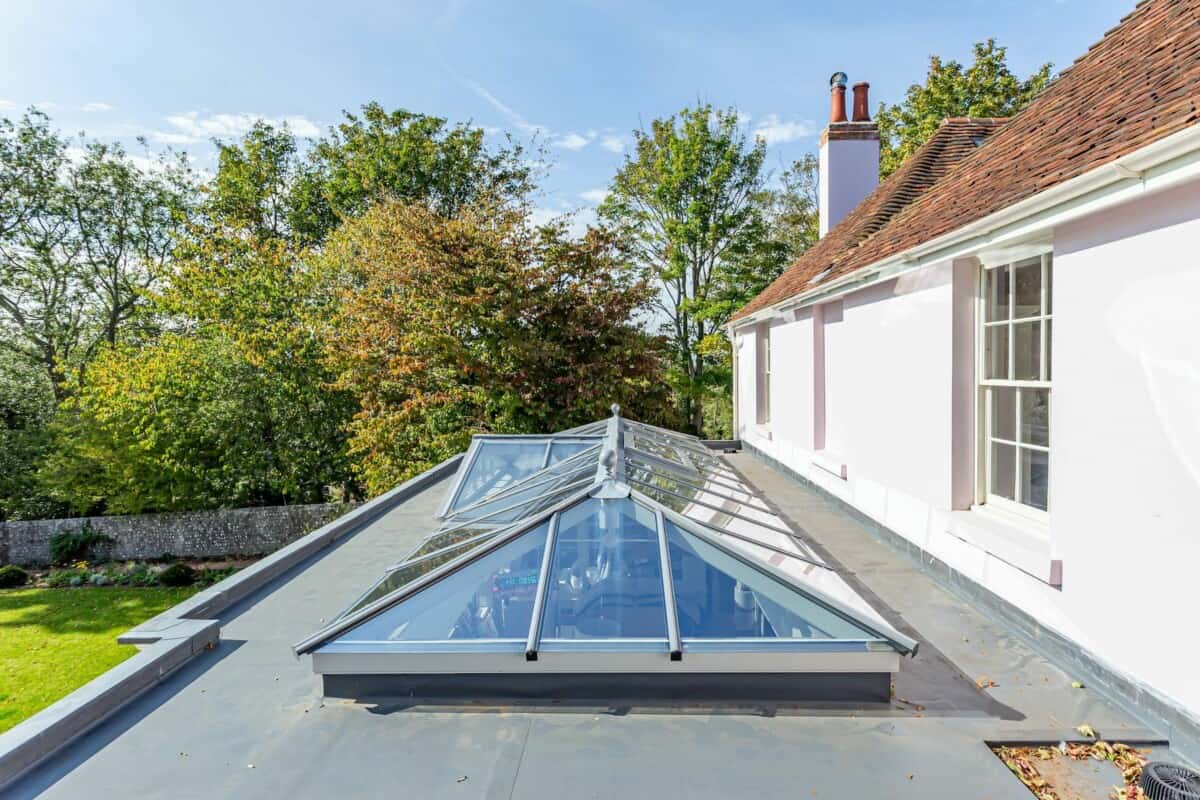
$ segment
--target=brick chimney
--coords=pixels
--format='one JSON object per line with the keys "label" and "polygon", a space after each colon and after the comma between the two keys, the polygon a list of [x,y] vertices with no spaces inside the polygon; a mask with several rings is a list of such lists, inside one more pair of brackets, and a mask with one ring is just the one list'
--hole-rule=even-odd
{"label": "brick chimney", "polygon": [[852,115],[848,122],[846,112],[846,97],[847,75],[838,71],[830,79],[831,107],[829,124],[821,134],[819,154],[819,232],[822,237],[877,187],[879,180],[879,132],[869,113],[869,83],[861,82],[854,85]]}

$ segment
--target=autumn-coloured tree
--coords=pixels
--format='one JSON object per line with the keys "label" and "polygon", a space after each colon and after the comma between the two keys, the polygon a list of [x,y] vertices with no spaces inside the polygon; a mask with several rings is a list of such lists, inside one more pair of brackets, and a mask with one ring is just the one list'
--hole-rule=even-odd
{"label": "autumn-coloured tree", "polygon": [[369,493],[382,491],[465,447],[472,432],[487,431],[525,433],[559,430],[606,416],[610,403],[619,402],[631,416],[661,421],[669,403],[661,376],[664,343],[642,331],[635,319],[648,305],[654,291],[625,268],[612,234],[594,229],[581,239],[571,239],[561,223],[535,229],[523,204],[471,204],[448,218],[421,204],[382,203],[333,235],[322,261],[340,299],[329,325],[330,360],[336,367],[339,385],[359,398],[360,409],[352,424],[351,450]]}

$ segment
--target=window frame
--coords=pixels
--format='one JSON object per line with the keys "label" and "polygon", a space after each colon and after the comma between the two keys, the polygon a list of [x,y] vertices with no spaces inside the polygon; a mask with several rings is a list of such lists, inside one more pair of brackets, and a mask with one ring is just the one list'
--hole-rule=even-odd
{"label": "window frame", "polygon": [[763,322],[757,327],[755,342],[755,389],[756,393],[755,414],[755,424],[764,427],[770,425],[771,417],[770,387],[771,381],[771,347],[770,322]]}
{"label": "window frame", "polygon": [[[1045,446],[1022,440],[1022,400],[1035,390],[1046,391],[1048,407],[1052,402],[1053,390],[1051,350],[1053,325],[1053,252],[1048,250],[1035,256],[993,264],[981,264],[978,283],[976,325],[976,506],[999,510],[1044,524],[1048,522],[1051,510],[1050,495],[1050,466],[1047,470],[1045,509],[1022,502],[1021,457],[1023,450],[1045,453],[1049,461],[1053,441],[1048,418]],[[1016,379],[1017,349],[1015,345],[1016,324],[1038,322],[1039,340],[1038,379]],[[1036,259],[1040,265],[1039,308],[1033,315],[1016,316],[1016,268],[1029,266]],[[1014,453],[1013,478],[1013,499],[992,493],[993,447],[996,443],[1011,446]],[[993,434],[993,415],[994,389],[1015,388],[1013,406],[1013,439],[1007,439]],[[988,378],[989,359],[987,340],[989,329],[1007,327],[1007,378]],[[1007,316],[996,320],[988,320],[988,276],[997,270],[1008,270]]]}

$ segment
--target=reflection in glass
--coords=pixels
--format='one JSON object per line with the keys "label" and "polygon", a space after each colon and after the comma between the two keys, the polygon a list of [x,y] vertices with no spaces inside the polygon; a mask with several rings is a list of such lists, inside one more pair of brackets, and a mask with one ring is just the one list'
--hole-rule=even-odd
{"label": "reflection in glass", "polygon": [[666,636],[666,617],[659,545],[653,512],[626,499],[589,499],[561,513],[555,542],[542,628],[543,639],[618,638],[662,638]]}
{"label": "reflection in glass", "polygon": [[1014,318],[1022,318],[1038,316],[1041,312],[1041,261],[1040,256],[1014,265],[1015,280],[1014,287]]}
{"label": "reflection in glass", "polygon": [[986,379],[1008,379],[1008,342],[1009,328],[1006,324],[986,328],[985,356],[986,370]]}
{"label": "reflection in glass", "polygon": [[1022,389],[1021,394],[1021,443],[1043,446],[1049,446],[1049,389]]}
{"label": "reflection in glass", "polygon": [[987,270],[985,276],[986,284],[985,297],[986,315],[985,319],[990,322],[1009,319],[1008,267],[1001,267]]}
{"label": "reflection in glass", "polygon": [[1015,487],[1016,478],[1015,473],[1016,465],[1015,446],[1006,444],[991,442],[991,467],[990,490],[993,495],[1013,500],[1016,500]]}
{"label": "reflection in glass", "polygon": [[443,565],[485,543],[490,537],[485,537],[475,541],[465,542],[459,546],[418,561],[407,563],[388,573],[342,616],[364,607],[417,579],[436,568]]}
{"label": "reflection in glass", "polygon": [[528,476],[542,468],[547,442],[481,441],[477,453],[463,482],[455,503],[456,508],[468,505],[519,480]]}
{"label": "reflection in glass", "polygon": [[422,641],[498,639],[523,639],[527,636],[549,524],[543,524],[505,544],[353,628],[341,637],[341,641]]}
{"label": "reflection in glass", "polygon": [[1008,387],[995,387],[990,389],[992,412],[992,426],[991,435],[995,438],[1016,441],[1016,401],[1017,389]]}
{"label": "reflection in glass", "polygon": [[792,588],[667,521],[665,525],[681,637],[685,639],[756,638],[821,638],[858,639],[873,638],[872,634],[821,606]]}
{"label": "reflection in glass", "polygon": [[1047,510],[1048,492],[1048,466],[1049,454],[1043,451],[1038,451],[1022,448],[1020,452],[1021,464],[1021,500],[1026,504],[1042,510]]}
{"label": "reflection in glass", "polygon": [[1014,369],[1013,380],[1040,380],[1040,354],[1041,350],[1040,333],[1040,322],[1017,323],[1013,325]]}

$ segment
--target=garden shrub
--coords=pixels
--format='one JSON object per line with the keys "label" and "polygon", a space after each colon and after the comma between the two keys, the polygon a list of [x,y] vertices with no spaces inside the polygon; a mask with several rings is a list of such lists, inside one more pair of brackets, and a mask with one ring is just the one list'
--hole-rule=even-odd
{"label": "garden shrub", "polygon": [[85,523],[78,531],[63,531],[55,534],[50,538],[49,547],[52,562],[59,564],[88,559],[96,548],[101,545],[111,544],[115,541],[112,537],[94,530],[90,525]]}
{"label": "garden shrub", "polygon": [[188,586],[192,585],[196,580],[198,576],[196,570],[187,564],[181,563],[177,563],[169,566],[158,574],[158,580],[162,585],[175,587]]}
{"label": "garden shrub", "polygon": [[26,571],[15,565],[6,565],[0,568],[0,588],[14,588],[23,586],[28,582],[29,576]]}

